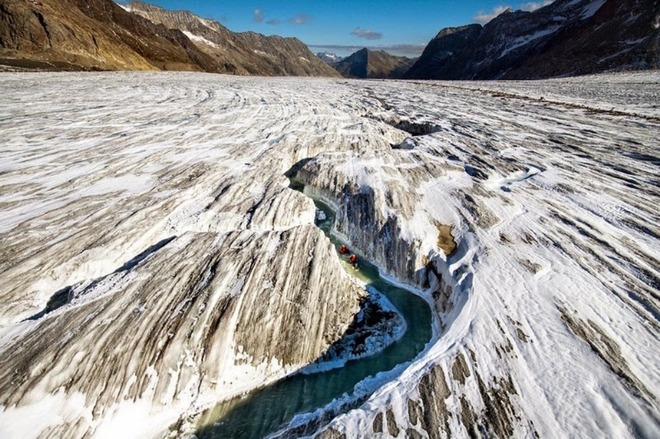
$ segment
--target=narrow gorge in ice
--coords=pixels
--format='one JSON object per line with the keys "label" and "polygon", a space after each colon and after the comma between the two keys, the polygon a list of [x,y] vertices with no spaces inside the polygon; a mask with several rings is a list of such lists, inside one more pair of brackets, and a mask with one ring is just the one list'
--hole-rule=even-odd
{"label": "narrow gorge in ice", "polygon": [[[657,72],[603,75],[529,82],[362,81],[333,78],[260,78],[171,73],[0,73],[0,438],[314,437],[327,439],[362,437],[436,438],[459,437],[660,437],[660,322],[660,76]],[[337,250],[343,243],[360,258],[356,271]]]}

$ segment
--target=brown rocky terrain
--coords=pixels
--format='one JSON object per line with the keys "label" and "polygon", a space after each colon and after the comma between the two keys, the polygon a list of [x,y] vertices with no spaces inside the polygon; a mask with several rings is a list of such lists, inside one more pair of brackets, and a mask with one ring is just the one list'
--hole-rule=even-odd
{"label": "brown rocky terrain", "polygon": [[36,1],[4,0],[0,4],[0,58],[8,60],[4,63],[27,67],[44,67],[55,70],[67,69],[86,70],[182,70],[220,72],[219,68],[210,56],[203,52],[179,31],[167,29],[126,11],[110,0],[40,0]]}

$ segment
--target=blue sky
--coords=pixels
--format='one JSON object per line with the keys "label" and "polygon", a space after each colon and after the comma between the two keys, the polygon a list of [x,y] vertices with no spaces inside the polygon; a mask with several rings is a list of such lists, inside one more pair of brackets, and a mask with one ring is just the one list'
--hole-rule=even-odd
{"label": "blue sky", "polygon": [[259,1],[245,0],[200,0],[196,1],[174,0],[145,0],[151,3],[170,9],[186,9],[203,17],[215,19],[234,32],[253,31],[268,35],[296,37],[308,45],[313,52],[330,51],[345,56],[363,47],[380,48],[397,55],[418,56],[423,48],[442,28],[477,22],[485,22],[507,8],[530,10],[551,2],[547,0],[351,0],[293,0],[285,1],[263,0]]}

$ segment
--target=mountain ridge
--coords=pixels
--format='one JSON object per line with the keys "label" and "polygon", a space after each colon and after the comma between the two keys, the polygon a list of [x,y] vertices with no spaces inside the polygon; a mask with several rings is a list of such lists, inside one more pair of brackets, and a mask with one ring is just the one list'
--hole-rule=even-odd
{"label": "mountain ridge", "polygon": [[127,9],[155,23],[163,25],[168,28],[180,30],[203,51],[214,59],[226,73],[245,75],[284,76],[338,76],[336,72],[319,59],[298,38],[265,35],[250,31],[244,32],[232,32],[216,21],[203,18],[189,11],[172,11],[140,1],[134,1],[126,5]]}
{"label": "mountain ridge", "polygon": [[656,11],[660,10],[660,0],[558,0],[532,12],[507,10],[483,26],[475,24],[441,30],[429,43],[420,58],[403,76],[407,79],[443,79],[447,80],[494,79],[536,79],[560,76],[572,76],[616,70],[630,70],[653,69],[660,67],[660,16]]}
{"label": "mountain ridge", "polygon": [[294,38],[271,37],[251,32],[233,33],[215,21],[205,19],[187,11],[171,11],[141,2],[121,5],[110,0],[41,0],[37,3],[20,0],[4,0],[0,7],[0,65],[26,69],[49,70],[170,70],[267,76],[340,76],[337,72],[319,59],[300,41]]}
{"label": "mountain ridge", "polygon": [[233,32],[216,21],[202,18],[189,11],[171,11],[139,1],[121,5],[110,0],[4,0],[0,6],[0,65],[3,69],[72,70],[175,70],[262,76],[315,76],[392,79],[489,80],[498,79],[533,79],[590,74],[611,71],[657,69],[660,65],[660,0],[559,0],[531,12],[507,10],[484,25],[474,24],[442,29],[430,42],[417,60],[393,56],[385,52],[363,49],[340,61],[322,60],[298,39],[264,35],[254,32]]}

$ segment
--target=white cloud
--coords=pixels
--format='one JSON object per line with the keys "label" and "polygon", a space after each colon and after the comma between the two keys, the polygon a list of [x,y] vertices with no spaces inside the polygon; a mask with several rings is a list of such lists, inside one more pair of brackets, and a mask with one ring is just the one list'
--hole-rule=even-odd
{"label": "white cloud", "polygon": [[351,32],[352,35],[369,40],[374,40],[383,38],[382,37],[382,33],[373,31],[368,29],[363,29],[359,27],[357,28]]}
{"label": "white cloud", "polygon": [[275,18],[271,18],[266,21],[266,24],[271,25],[279,25],[283,23],[287,22],[294,25],[303,25],[307,23],[311,20],[311,17],[305,14],[299,14],[286,20]]}
{"label": "white cloud", "polygon": [[310,17],[305,14],[299,14],[287,20],[292,24],[299,25],[301,25],[307,23],[310,19]]}
{"label": "white cloud", "polygon": [[505,12],[512,9],[508,6],[504,5],[502,6],[498,6],[494,7],[491,11],[487,12],[481,11],[476,15],[473,18],[474,21],[481,24],[485,24],[489,22],[496,17]]}
{"label": "white cloud", "polygon": [[256,22],[260,23],[264,20],[264,16],[263,11],[261,8],[255,8],[253,12],[253,20]]}

